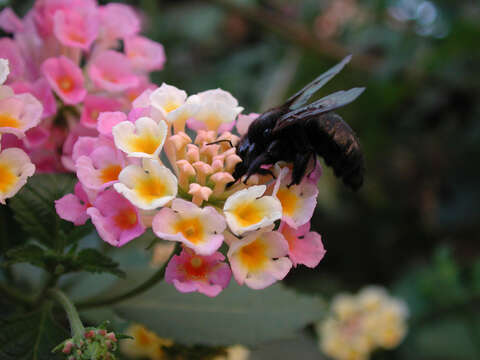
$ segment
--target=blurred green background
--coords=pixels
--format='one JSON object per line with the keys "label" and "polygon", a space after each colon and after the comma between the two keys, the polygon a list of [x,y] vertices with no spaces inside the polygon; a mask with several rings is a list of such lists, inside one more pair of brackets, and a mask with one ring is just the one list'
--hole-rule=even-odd
{"label": "blurred green background", "polygon": [[[480,359],[480,46],[480,5],[478,1],[416,0],[242,0],[169,1],[139,0],[126,2],[137,7],[145,16],[145,34],[165,45],[168,60],[164,70],[154,74],[153,80],[158,84],[164,81],[192,93],[206,89],[220,87],[231,92],[245,108],[245,112],[261,112],[278,103],[349,53],[353,54],[354,60],[341,74],[325,87],[319,95],[356,86],[366,86],[367,90],[356,102],[339,111],[360,137],[365,154],[367,169],[365,185],[358,193],[352,193],[336,180],[328,168],[320,184],[320,196],[311,227],[322,234],[328,254],[316,269],[298,268],[288,276],[287,285],[301,292],[330,296],[340,291],[355,291],[368,284],[382,284],[408,301],[411,311],[411,328],[407,339],[396,351],[375,353],[376,359]],[[31,1],[18,0],[10,2],[21,15],[31,6]],[[305,359],[321,357],[312,346],[312,352],[299,357]],[[276,358],[265,349],[263,359]]]}

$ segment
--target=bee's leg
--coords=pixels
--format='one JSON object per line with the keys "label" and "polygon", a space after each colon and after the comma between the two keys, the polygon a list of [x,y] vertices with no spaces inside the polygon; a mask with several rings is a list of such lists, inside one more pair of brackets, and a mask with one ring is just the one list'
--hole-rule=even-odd
{"label": "bee's leg", "polygon": [[308,165],[312,156],[312,155],[311,151],[307,153],[299,153],[296,155],[292,173],[292,180],[290,183],[287,187],[291,187],[293,184],[298,185],[302,180],[305,175],[306,171],[307,171]]}
{"label": "bee's leg", "polygon": [[263,153],[254,160],[249,167],[247,172],[246,177],[243,181],[245,185],[251,175],[262,172],[263,170],[267,170],[268,171],[267,169],[262,169],[261,166],[265,164],[270,164],[271,162],[271,157],[269,153]]}

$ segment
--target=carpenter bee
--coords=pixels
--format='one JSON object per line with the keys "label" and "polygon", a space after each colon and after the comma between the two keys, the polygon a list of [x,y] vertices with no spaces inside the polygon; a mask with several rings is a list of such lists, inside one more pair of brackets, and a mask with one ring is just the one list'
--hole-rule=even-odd
{"label": "carpenter bee", "polygon": [[233,175],[236,182],[245,175],[244,182],[253,174],[273,174],[264,165],[272,165],[279,161],[293,163],[292,178],[290,185],[299,184],[318,155],[322,157],[327,165],[332,167],[336,176],[342,179],[345,184],[355,190],[362,186],[364,173],[364,161],[358,138],[348,124],[337,114],[332,111],[353,101],[364,91],[364,88],[355,88],[345,91],[339,91],[322,98],[308,105],[305,105],[312,95],[343,69],[352,57],[348,56],[335,66],[315,79],[309,84],[288,99],[283,105],[271,109],[263,113],[251,123],[246,134],[241,138],[236,150],[242,161],[236,165]]}

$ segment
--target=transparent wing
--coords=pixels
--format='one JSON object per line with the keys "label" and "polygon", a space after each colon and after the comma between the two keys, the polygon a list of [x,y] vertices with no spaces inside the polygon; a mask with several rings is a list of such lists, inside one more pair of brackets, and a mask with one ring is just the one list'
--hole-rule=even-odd
{"label": "transparent wing", "polygon": [[310,97],[322,87],[344,68],[344,66],[350,62],[352,56],[350,55],[345,57],[342,61],[327,71],[319,76],[299,91],[287,99],[286,103],[289,107],[289,109],[294,110],[298,109],[308,101]]}
{"label": "transparent wing", "polygon": [[290,125],[311,117],[342,107],[352,102],[361,95],[365,89],[364,87],[360,88],[353,88],[349,90],[335,92],[308,105],[298,109],[288,112],[278,119],[272,132],[278,131]]}

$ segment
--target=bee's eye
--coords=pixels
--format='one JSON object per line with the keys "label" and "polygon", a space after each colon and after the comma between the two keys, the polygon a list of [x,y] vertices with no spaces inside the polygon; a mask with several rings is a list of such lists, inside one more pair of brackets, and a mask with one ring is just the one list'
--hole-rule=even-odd
{"label": "bee's eye", "polygon": [[272,129],[268,128],[266,129],[265,129],[263,133],[264,137],[268,137],[270,135],[271,131],[271,130]]}

